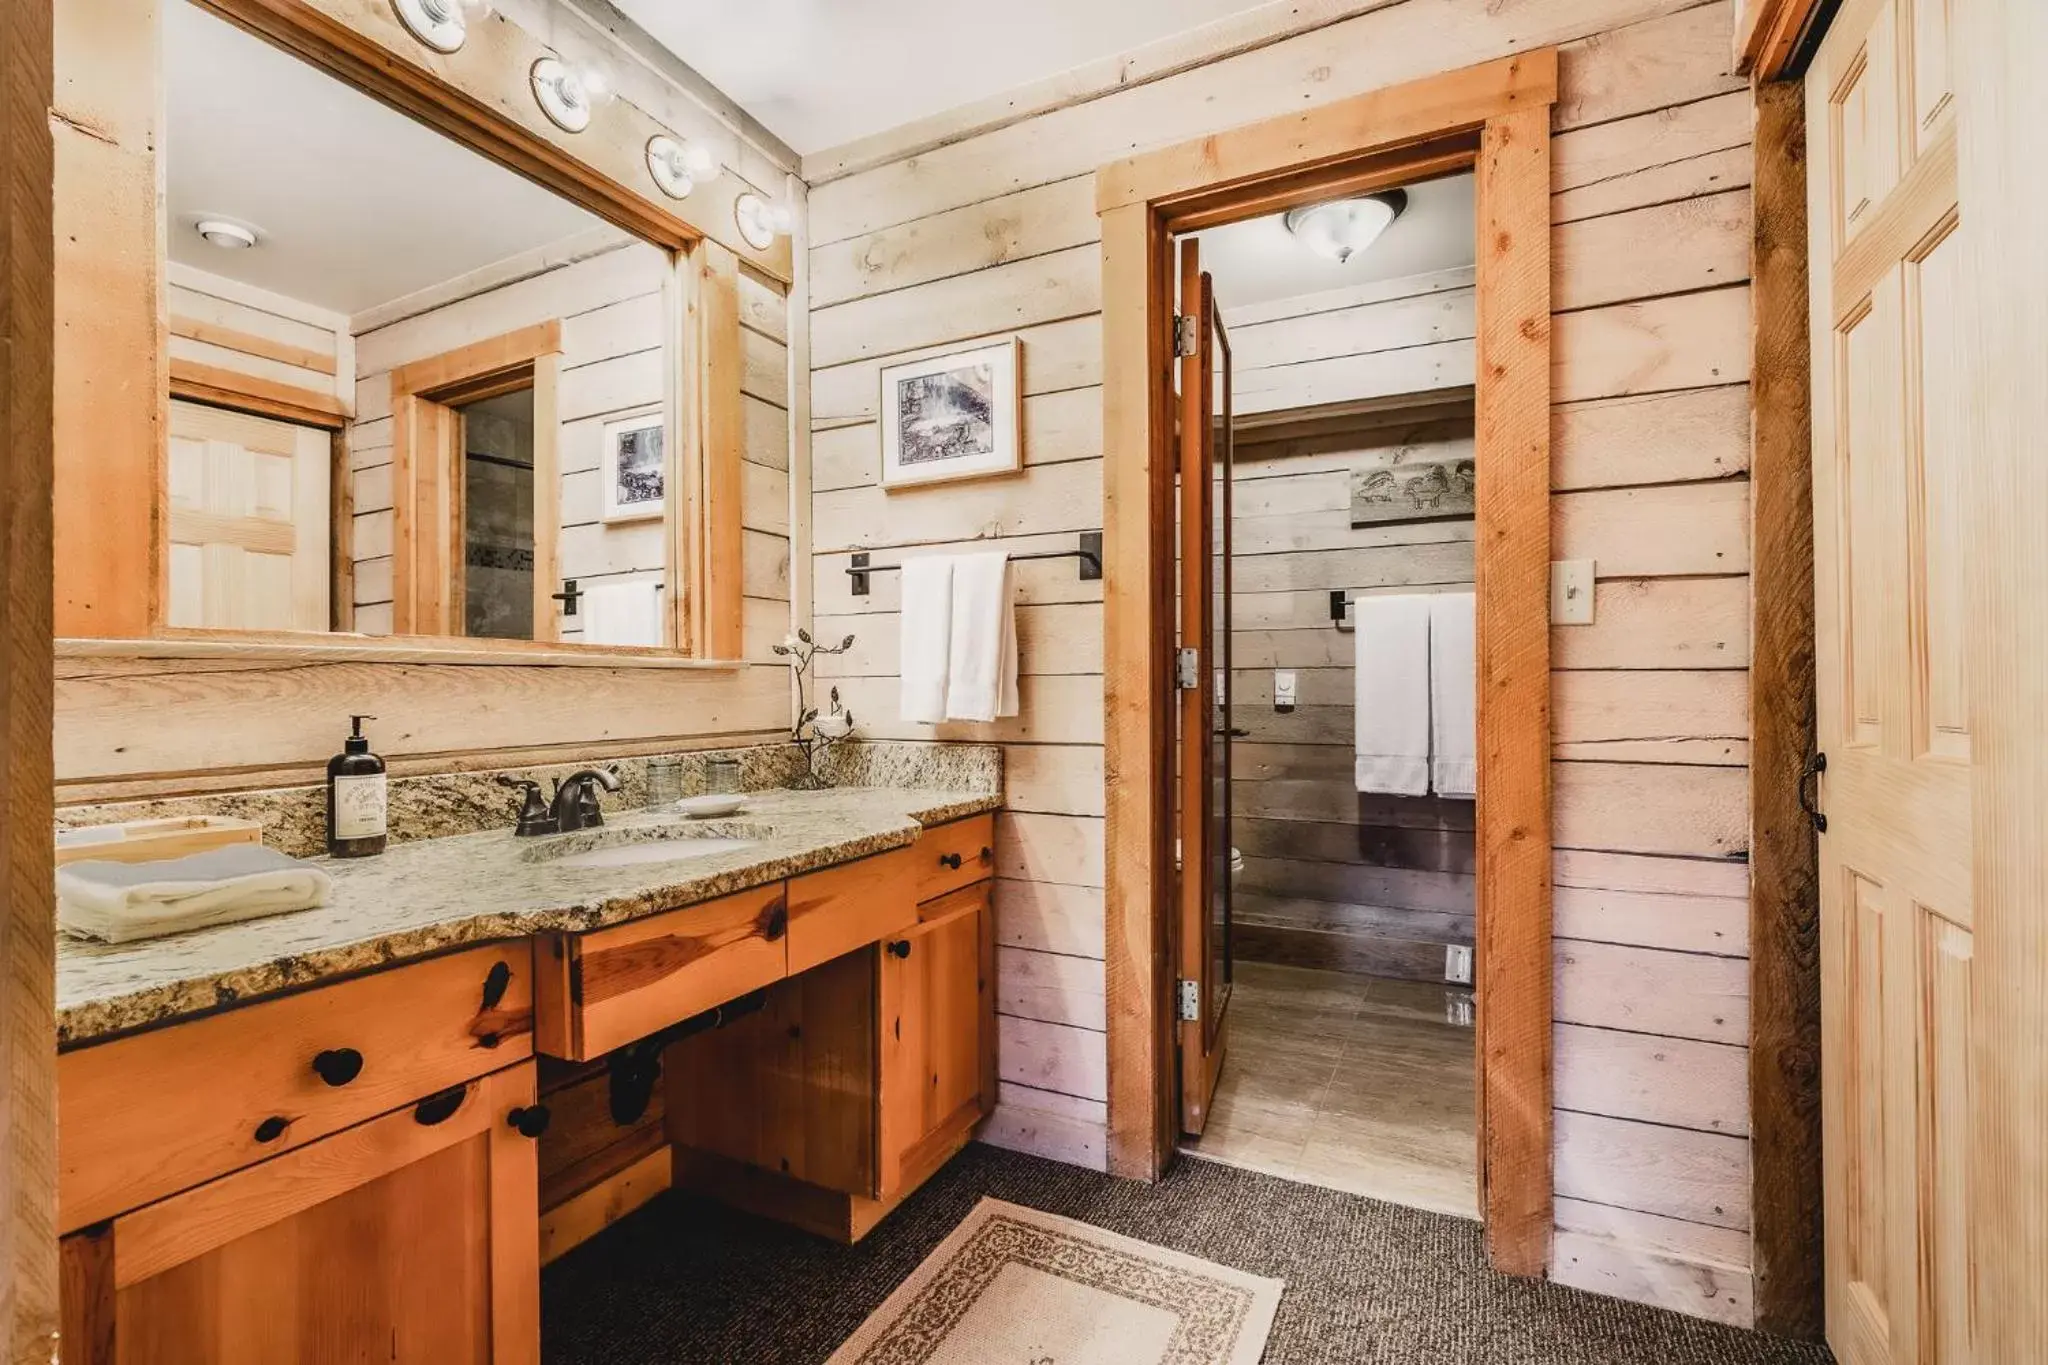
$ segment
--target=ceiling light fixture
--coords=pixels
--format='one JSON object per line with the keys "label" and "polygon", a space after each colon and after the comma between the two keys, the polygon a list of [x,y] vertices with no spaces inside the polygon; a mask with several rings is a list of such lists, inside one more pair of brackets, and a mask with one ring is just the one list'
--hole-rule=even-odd
{"label": "ceiling light fixture", "polygon": [[1370,247],[1403,212],[1408,202],[1405,191],[1397,189],[1358,198],[1333,201],[1289,210],[1283,219],[1287,229],[1309,249],[1341,264]]}
{"label": "ceiling light fixture", "polygon": [[258,240],[256,233],[251,229],[229,221],[214,219],[204,219],[195,223],[195,231],[211,245],[228,250],[248,249],[254,247]]}
{"label": "ceiling light fixture", "polygon": [[537,101],[549,120],[568,133],[580,133],[588,127],[592,116],[594,98],[584,76],[551,54],[538,59],[530,69],[530,82]]}
{"label": "ceiling light fixture", "polygon": [[734,205],[735,223],[742,239],[755,250],[769,250],[777,236],[788,233],[794,225],[794,213],[787,205],[770,203],[750,190],[739,194]]}
{"label": "ceiling light fixture", "polygon": [[466,40],[467,22],[465,7],[459,0],[391,0],[393,10],[403,26],[416,39],[434,51],[446,54],[459,50]]}
{"label": "ceiling light fixture", "polygon": [[666,134],[657,134],[649,140],[645,148],[646,159],[651,175],[662,192],[672,198],[679,199],[687,197],[693,190],[696,182],[689,169],[685,146]]}

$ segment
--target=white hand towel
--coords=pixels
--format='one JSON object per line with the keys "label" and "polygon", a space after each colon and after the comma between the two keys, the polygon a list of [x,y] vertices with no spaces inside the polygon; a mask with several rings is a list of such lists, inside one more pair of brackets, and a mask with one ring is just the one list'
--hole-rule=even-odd
{"label": "white hand towel", "polygon": [[1006,551],[959,555],[954,560],[949,674],[946,709],[948,719],[983,722],[1019,714],[1017,641],[1010,565]]}
{"label": "white hand towel", "polygon": [[1352,601],[1356,654],[1355,680],[1356,786],[1360,792],[1403,795],[1427,795],[1430,775],[1429,598],[1416,594],[1356,598]]}
{"label": "white hand towel", "polygon": [[623,646],[659,646],[663,644],[661,612],[661,583],[653,579],[594,583],[583,587],[579,610],[582,627],[582,643]]}
{"label": "white hand towel", "polygon": [[951,556],[935,555],[905,559],[901,570],[900,661],[899,718],[909,722],[935,724],[945,720],[950,656],[954,563]]}
{"label": "white hand towel", "polygon": [[1470,798],[1476,795],[1475,597],[1471,592],[1439,593],[1430,598],[1431,765],[1433,787],[1438,795]]}
{"label": "white hand towel", "polygon": [[83,860],[56,870],[58,926],[73,936],[118,944],[324,905],[333,883],[322,869],[259,845],[234,845],[174,859],[135,863]]}

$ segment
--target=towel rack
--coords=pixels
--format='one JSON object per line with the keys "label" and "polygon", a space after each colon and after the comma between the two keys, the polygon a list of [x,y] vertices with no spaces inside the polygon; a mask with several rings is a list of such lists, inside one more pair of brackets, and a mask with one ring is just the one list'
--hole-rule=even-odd
{"label": "towel rack", "polygon": [[1335,629],[1344,633],[1354,633],[1356,628],[1348,619],[1349,591],[1344,589],[1330,591],[1330,609],[1332,622]]}
{"label": "towel rack", "polygon": [[[1103,536],[1101,532],[1080,532],[1078,547],[1073,549],[1010,554],[1011,562],[1075,558],[1079,560],[1079,580],[1094,581],[1103,578],[1102,557]],[[871,588],[870,574],[900,570],[901,564],[873,565],[867,552],[857,552],[852,555],[849,567],[845,571],[851,578],[850,592],[856,596],[868,596]]]}

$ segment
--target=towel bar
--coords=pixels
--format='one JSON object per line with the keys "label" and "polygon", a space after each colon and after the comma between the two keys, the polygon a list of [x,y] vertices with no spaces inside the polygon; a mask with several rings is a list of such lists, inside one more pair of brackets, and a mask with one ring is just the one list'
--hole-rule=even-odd
{"label": "towel bar", "polygon": [[[1102,532],[1082,532],[1076,549],[1011,554],[1010,559],[1014,561],[1079,558],[1079,577],[1081,581],[1096,581],[1102,578]],[[900,570],[902,564],[871,565],[867,551],[852,554],[850,565],[845,571],[851,578],[850,591],[854,596],[868,596],[871,589],[870,574]]]}

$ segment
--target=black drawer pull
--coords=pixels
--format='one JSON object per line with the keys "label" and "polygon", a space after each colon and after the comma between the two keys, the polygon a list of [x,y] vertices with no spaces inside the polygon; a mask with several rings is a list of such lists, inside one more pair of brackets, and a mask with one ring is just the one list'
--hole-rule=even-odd
{"label": "black drawer pull", "polygon": [[485,980],[482,997],[482,1010],[487,1011],[494,1009],[502,1002],[511,981],[511,967],[501,960],[490,968]]}
{"label": "black drawer pull", "polygon": [[786,901],[778,900],[767,908],[763,932],[766,940],[772,942],[782,939],[786,934],[788,927],[788,913]]}
{"label": "black drawer pull", "polygon": [[963,864],[963,857],[959,852],[940,855],[938,860],[941,865],[953,870],[959,870]]}
{"label": "black drawer pull", "polygon": [[544,1105],[536,1104],[531,1106],[515,1107],[508,1115],[508,1125],[523,1136],[532,1139],[538,1139],[548,1128],[551,1115],[549,1109]]}
{"label": "black drawer pull", "polygon": [[893,941],[887,944],[886,951],[891,955],[900,959],[906,959],[910,956],[912,945],[908,939]]}
{"label": "black drawer pull", "polygon": [[260,1143],[269,1143],[275,1141],[285,1133],[289,1125],[289,1121],[283,1117],[271,1116],[260,1122],[254,1133],[255,1140]]}
{"label": "black drawer pull", "polygon": [[422,1099],[415,1107],[415,1122],[422,1126],[435,1126],[453,1116],[462,1106],[468,1094],[468,1085],[457,1085]]}
{"label": "black drawer pull", "polygon": [[313,1059],[312,1066],[322,1081],[332,1088],[346,1086],[360,1075],[364,1062],[362,1054],[353,1048],[341,1048],[320,1051]]}

